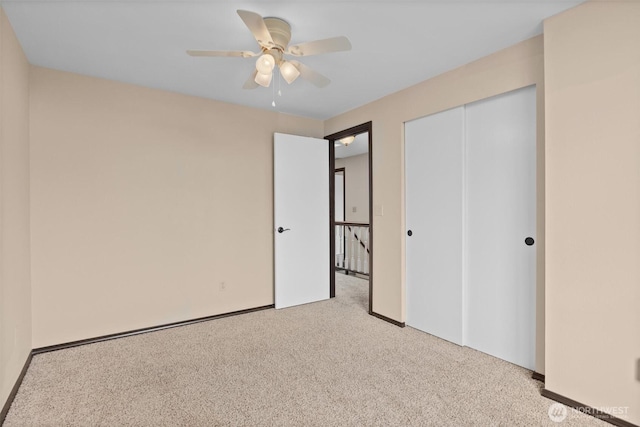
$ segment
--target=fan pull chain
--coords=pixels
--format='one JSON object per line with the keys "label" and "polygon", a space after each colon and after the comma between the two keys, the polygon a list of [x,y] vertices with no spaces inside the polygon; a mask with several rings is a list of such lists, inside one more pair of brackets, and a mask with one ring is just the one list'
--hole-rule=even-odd
{"label": "fan pull chain", "polygon": [[278,96],[280,97],[282,96],[281,87],[281,74],[278,70]]}

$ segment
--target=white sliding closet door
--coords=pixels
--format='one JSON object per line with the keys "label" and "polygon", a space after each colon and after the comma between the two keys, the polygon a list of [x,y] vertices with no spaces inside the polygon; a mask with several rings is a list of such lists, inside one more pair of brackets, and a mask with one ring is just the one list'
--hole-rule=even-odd
{"label": "white sliding closet door", "polygon": [[535,87],[529,87],[466,105],[466,277],[466,313],[465,344],[471,347],[529,369],[535,369],[535,312],[536,266],[535,245],[529,246],[524,242],[527,237],[536,238],[536,94]]}
{"label": "white sliding closet door", "polygon": [[406,216],[407,233],[412,235],[406,237],[406,270],[407,324],[411,326],[455,343],[462,345],[462,178],[464,111],[463,106],[409,122],[405,124]]}
{"label": "white sliding closet door", "polygon": [[529,369],[535,369],[535,331],[536,261],[534,240],[536,236],[536,94],[535,87],[529,87],[405,123],[405,152],[406,228],[406,272],[407,324],[411,326],[455,343],[471,347]]}

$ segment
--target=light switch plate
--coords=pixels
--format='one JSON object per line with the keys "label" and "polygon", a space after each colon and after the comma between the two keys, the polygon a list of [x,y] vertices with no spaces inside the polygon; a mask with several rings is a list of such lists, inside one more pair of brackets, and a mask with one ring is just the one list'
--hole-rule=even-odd
{"label": "light switch plate", "polygon": [[383,216],[383,205],[374,205],[374,215],[377,216]]}

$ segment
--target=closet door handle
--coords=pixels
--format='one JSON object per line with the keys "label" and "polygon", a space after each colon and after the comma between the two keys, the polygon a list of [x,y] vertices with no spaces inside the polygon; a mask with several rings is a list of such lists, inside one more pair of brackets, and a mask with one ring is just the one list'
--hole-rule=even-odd
{"label": "closet door handle", "polygon": [[285,229],[282,227],[280,227],[277,229],[278,233],[284,233],[282,232],[287,231],[291,230],[289,228]]}
{"label": "closet door handle", "polygon": [[533,238],[532,237],[529,237],[525,238],[525,244],[528,246],[532,246],[535,242]]}
{"label": "closet door handle", "polygon": [[407,233],[408,236],[411,237],[413,233],[412,230],[408,230]]}

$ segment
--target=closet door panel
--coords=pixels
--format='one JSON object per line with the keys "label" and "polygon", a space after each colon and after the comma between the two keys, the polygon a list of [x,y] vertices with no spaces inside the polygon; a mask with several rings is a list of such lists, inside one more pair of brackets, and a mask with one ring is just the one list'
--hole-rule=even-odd
{"label": "closet door panel", "polygon": [[458,344],[462,344],[462,177],[464,109],[460,107],[405,123],[405,162],[406,232],[411,231],[411,236],[406,235],[406,270],[407,324],[413,327]]}
{"label": "closet door panel", "polygon": [[465,126],[466,132],[466,285],[465,305],[466,311],[465,345],[530,369],[535,368],[535,308],[536,268],[535,245],[529,246],[524,242],[527,237],[536,238],[535,222],[536,202],[536,110],[535,87],[529,87],[467,105]]}

